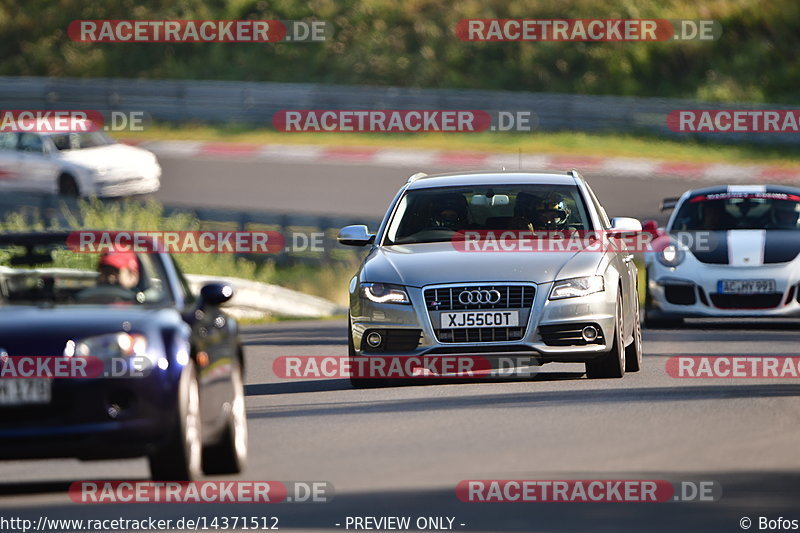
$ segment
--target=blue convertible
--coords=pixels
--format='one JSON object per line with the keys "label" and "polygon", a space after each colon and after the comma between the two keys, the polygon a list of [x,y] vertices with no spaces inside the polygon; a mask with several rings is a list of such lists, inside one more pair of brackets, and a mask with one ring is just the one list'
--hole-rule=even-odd
{"label": "blue convertible", "polygon": [[0,360],[6,365],[18,359],[40,357],[75,360],[82,357],[102,362],[103,372],[79,379],[61,379],[40,375],[27,379],[0,378],[0,459],[17,459],[68,457],[99,459],[147,456],[154,480],[189,480],[204,472],[208,474],[237,473],[243,469],[248,451],[243,382],[244,360],[236,322],[220,310],[220,306],[234,295],[230,286],[218,283],[206,284],[196,297],[172,257],[165,253],[139,253],[115,251],[101,255],[79,254],[66,248],[68,233],[41,232],[20,234],[0,234]]}

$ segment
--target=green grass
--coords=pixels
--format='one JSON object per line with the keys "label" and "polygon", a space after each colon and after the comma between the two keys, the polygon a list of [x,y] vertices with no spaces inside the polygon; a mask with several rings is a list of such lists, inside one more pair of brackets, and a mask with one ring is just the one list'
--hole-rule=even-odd
{"label": "green grass", "polygon": [[556,132],[533,132],[529,133],[493,132],[450,134],[423,133],[418,134],[340,133],[282,133],[266,128],[258,128],[235,124],[223,125],[197,124],[176,125],[172,124],[151,124],[143,132],[127,132],[118,136],[125,139],[138,140],[180,140],[264,144],[304,144],[346,146],[363,146],[408,149],[460,150],[499,153],[509,153],[614,157],[651,158],[687,162],[707,163],[720,162],[746,164],[796,165],[800,154],[800,148],[795,147],[760,145],[724,144],[687,140],[671,140],[653,136],[606,133]]}

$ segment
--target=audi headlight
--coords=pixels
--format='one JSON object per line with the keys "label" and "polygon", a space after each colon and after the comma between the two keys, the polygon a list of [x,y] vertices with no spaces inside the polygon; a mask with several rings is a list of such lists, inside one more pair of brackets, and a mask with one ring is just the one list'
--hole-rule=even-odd
{"label": "audi headlight", "polygon": [[604,291],[604,280],[602,276],[597,275],[556,281],[553,286],[549,298],[551,300],[563,299],[568,298],[584,296]]}
{"label": "audi headlight", "polygon": [[674,243],[670,243],[655,255],[657,259],[662,265],[669,267],[676,267],[682,263],[685,259],[686,255],[685,251],[680,247]]}
{"label": "audi headlight", "polygon": [[410,300],[406,291],[403,287],[396,285],[392,285],[380,283],[362,283],[360,289],[361,296],[373,302],[378,303],[410,304]]}
{"label": "audi headlight", "polygon": [[67,342],[63,355],[69,357],[95,357],[104,359],[141,357],[147,354],[147,338],[141,334],[132,334],[121,332],[90,337],[75,341],[71,340]]}

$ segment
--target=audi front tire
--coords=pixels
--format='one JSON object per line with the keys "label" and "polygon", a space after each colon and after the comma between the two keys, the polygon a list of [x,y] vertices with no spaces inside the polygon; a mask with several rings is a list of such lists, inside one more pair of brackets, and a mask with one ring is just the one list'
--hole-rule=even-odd
{"label": "audi front tire", "polygon": [[597,359],[585,363],[587,378],[592,379],[623,378],[626,368],[626,352],[624,347],[623,330],[624,332],[623,312],[621,295],[618,294],[617,299],[614,337],[611,350],[606,354]]}

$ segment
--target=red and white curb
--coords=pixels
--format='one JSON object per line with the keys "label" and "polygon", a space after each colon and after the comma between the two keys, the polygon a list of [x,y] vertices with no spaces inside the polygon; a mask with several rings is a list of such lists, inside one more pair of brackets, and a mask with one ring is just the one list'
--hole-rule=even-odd
{"label": "red and white curb", "polygon": [[485,152],[378,148],[291,144],[255,144],[191,141],[149,141],[145,142],[125,141],[129,144],[137,144],[163,157],[196,157],[246,159],[281,162],[295,162],[325,164],[345,164],[360,163],[381,166],[393,166],[425,171],[429,168],[458,170],[463,169],[534,169],[563,171],[574,168],[586,173],[611,173],[624,177],[635,177],[645,179],[658,176],[684,179],[733,183],[764,182],[800,182],[800,166],[789,168],[771,165],[742,165],[694,163],[638,158],[608,158],[591,156],[494,154]]}

